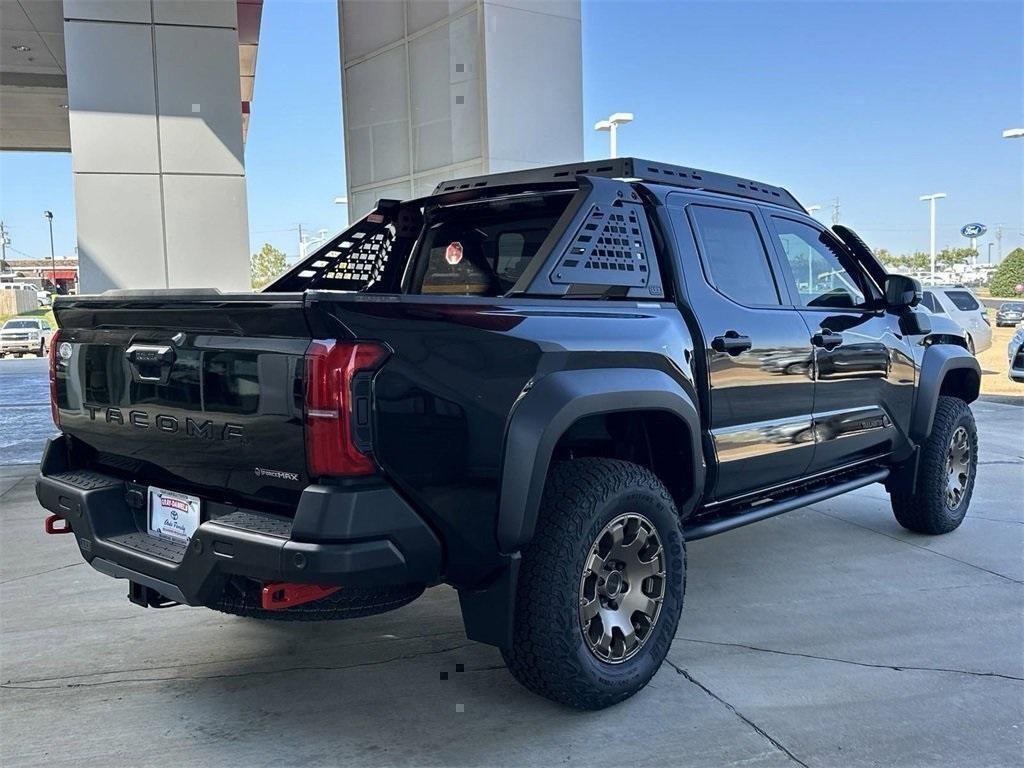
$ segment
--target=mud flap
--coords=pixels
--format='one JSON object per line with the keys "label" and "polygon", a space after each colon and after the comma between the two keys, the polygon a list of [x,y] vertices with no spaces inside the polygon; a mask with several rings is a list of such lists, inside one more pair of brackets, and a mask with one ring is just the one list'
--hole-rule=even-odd
{"label": "mud flap", "polygon": [[507,566],[484,588],[477,590],[458,589],[458,593],[466,632],[468,639],[502,648],[510,648],[512,644],[515,602],[521,556],[518,552],[509,556]]}

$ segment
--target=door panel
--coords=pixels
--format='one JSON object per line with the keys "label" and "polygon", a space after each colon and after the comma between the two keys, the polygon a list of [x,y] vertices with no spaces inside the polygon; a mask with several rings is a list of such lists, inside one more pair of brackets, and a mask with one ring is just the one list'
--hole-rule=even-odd
{"label": "door panel", "polygon": [[767,234],[756,206],[735,203],[709,205],[679,193],[667,198],[682,266],[680,289],[692,308],[707,352],[702,367],[708,380],[710,433],[719,466],[707,500],[718,500],[802,476],[813,458],[813,350],[808,329],[798,311],[784,305],[767,251]]}
{"label": "door panel", "polygon": [[773,214],[770,218],[780,270],[786,277],[786,285],[810,332],[814,353],[815,402],[814,413],[816,447],[810,469],[814,473],[892,451],[906,433],[914,392],[914,365],[909,343],[900,334],[897,318],[879,309],[880,291],[833,235],[808,221]]}

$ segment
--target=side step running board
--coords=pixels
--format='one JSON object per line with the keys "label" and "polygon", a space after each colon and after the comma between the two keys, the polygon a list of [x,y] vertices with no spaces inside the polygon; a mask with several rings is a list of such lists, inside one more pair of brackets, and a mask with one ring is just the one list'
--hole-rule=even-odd
{"label": "side step running board", "polygon": [[786,512],[825,500],[886,479],[891,471],[887,468],[882,468],[860,476],[799,495],[763,504],[744,512],[703,522],[697,521],[693,525],[684,527],[684,537],[686,541],[694,541],[773,517]]}

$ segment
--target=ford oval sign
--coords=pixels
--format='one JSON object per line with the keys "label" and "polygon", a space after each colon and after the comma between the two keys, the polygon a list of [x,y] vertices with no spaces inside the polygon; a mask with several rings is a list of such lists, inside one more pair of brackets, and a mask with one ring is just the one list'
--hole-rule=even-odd
{"label": "ford oval sign", "polygon": [[970,223],[963,226],[960,231],[965,238],[977,238],[983,236],[987,231],[987,227],[980,223]]}

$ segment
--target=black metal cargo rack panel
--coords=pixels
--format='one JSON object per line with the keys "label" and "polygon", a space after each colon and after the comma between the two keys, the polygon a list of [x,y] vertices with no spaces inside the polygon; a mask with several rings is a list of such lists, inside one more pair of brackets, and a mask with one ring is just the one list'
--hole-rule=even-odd
{"label": "black metal cargo rack panel", "polygon": [[629,157],[570,164],[464,178],[440,183],[434,190],[435,195],[454,192],[504,186],[538,184],[572,180],[574,176],[582,175],[614,179],[633,179],[646,182],[719,193],[772,203],[802,212],[806,211],[792,194],[783,188],[729,175]]}

